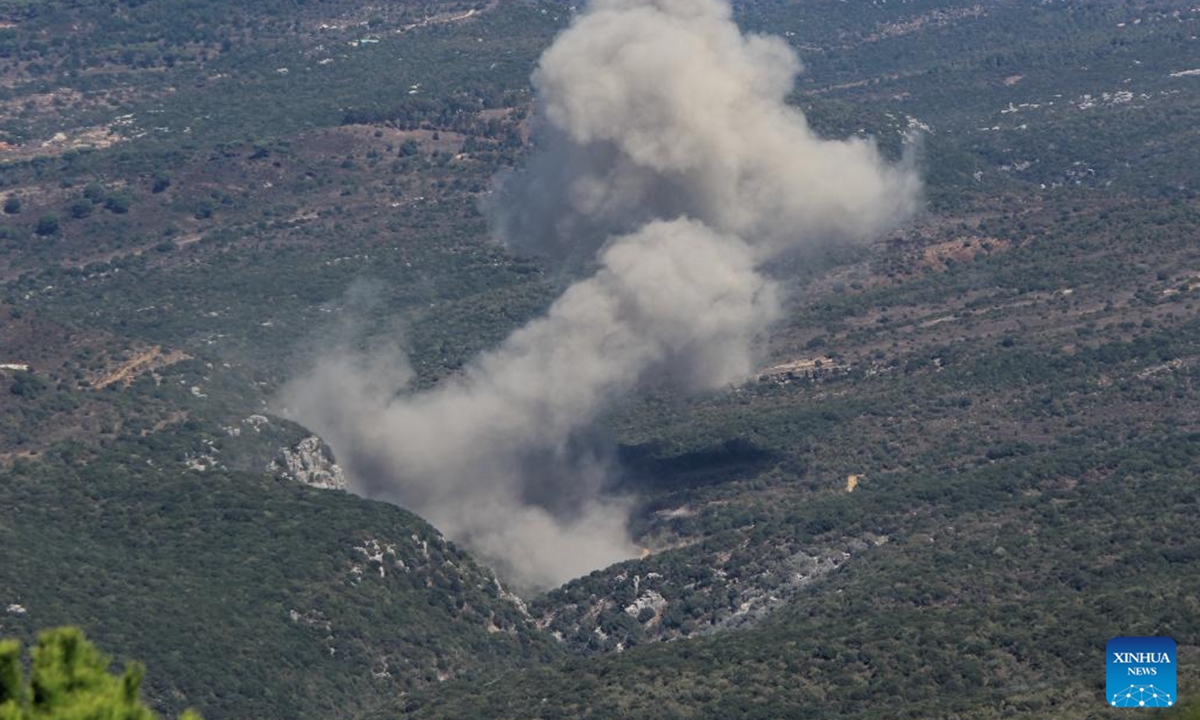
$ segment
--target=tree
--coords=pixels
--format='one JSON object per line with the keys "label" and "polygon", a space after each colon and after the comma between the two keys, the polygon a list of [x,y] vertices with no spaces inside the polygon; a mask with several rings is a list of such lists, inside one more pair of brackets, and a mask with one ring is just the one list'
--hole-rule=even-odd
{"label": "tree", "polygon": [[48,383],[34,373],[27,370],[15,372],[12,384],[10,386],[10,393],[17,396],[30,398],[35,397],[48,387]]}
{"label": "tree", "polygon": [[10,195],[6,199],[3,206],[3,210],[5,214],[16,214],[20,212],[22,204],[20,198],[14,195]]}
{"label": "tree", "polygon": [[[119,676],[108,673],[110,662],[77,628],[63,627],[42,632],[32,652],[31,675],[28,684],[22,679],[21,646],[16,640],[0,641],[0,720],[157,720],[155,715],[139,698],[139,688],[145,672],[140,664],[129,665]],[[201,720],[194,711],[186,711],[179,720]]]}
{"label": "tree", "polygon": [[93,204],[86,200],[81,199],[74,202],[70,207],[70,213],[73,218],[80,219],[87,217],[93,212]]}
{"label": "tree", "polygon": [[35,228],[35,233],[40,236],[49,236],[57,234],[59,230],[60,224],[58,216],[54,214],[48,214],[41,217],[38,221]]}
{"label": "tree", "polygon": [[111,212],[115,214],[123,214],[129,211],[131,200],[129,196],[123,193],[115,193],[107,196],[104,201],[104,207]]}

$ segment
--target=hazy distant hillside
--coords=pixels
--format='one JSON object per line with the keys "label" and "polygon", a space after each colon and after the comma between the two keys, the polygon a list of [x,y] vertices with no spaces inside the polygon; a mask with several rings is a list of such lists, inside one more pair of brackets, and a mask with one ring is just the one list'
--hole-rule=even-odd
{"label": "hazy distant hillside", "polygon": [[274,478],[267,464],[308,432],[276,417],[279,390],[325,349],[398,340],[411,359],[416,390],[438,386],[550,304],[570,278],[542,259],[518,257],[493,240],[482,210],[497,173],[519,166],[531,153],[534,62],[576,11],[560,2],[431,3],[0,2],[0,636],[77,623],[109,653],[146,662],[152,703],[170,714],[189,704],[211,720],[287,717],[551,718],[556,717],[1103,718],[1102,644],[1115,634],[1166,634],[1179,642],[1181,696],[1199,692],[1196,612],[1200,343],[1199,8],[1187,2],[736,2],[735,16],[743,29],[782,35],[806,65],[789,99],[827,136],[872,135],[890,158],[914,132],[925,207],[910,224],[867,245],[835,245],[775,259],[769,270],[791,293],[752,380],[691,398],[652,384],[603,414],[601,430],[618,463],[617,489],[632,499],[632,538],[647,554],[517,602],[478,561],[404,509]]}

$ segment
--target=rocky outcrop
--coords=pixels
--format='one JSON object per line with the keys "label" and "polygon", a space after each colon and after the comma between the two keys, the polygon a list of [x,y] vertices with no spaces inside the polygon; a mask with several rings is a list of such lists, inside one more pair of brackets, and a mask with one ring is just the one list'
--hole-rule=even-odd
{"label": "rocky outcrop", "polygon": [[279,477],[297,481],[310,486],[325,489],[345,490],[347,485],[343,469],[336,464],[331,449],[318,436],[310,436],[290,447],[281,448],[275,457],[267,467],[267,471]]}
{"label": "rocky outcrop", "polygon": [[802,588],[841,568],[853,555],[888,542],[888,538],[867,533],[860,537],[847,537],[838,542],[815,545],[802,544],[786,536],[757,545],[745,540],[734,549],[718,550],[697,545],[622,564],[582,577],[537,599],[531,612],[538,626],[566,644],[582,652],[621,651],[633,645],[712,634],[756,625],[795,596]]}

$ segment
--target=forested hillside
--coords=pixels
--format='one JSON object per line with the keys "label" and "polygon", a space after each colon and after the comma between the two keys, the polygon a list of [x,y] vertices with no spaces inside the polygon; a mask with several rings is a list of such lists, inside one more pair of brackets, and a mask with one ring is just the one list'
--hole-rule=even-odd
{"label": "forested hillside", "polygon": [[788,99],[826,137],[870,136],[894,159],[905,141],[923,182],[922,209],[910,223],[869,243],[831,243],[774,260],[768,270],[788,291],[753,378],[693,397],[651,382],[604,414],[600,427],[614,459],[615,492],[634,506],[630,534],[644,555],[519,600],[486,565],[407,510],[284,478],[276,458],[312,433],[285,419],[279,391],[326,348],[400,345],[412,364],[412,389],[436,387],[547,307],[573,276],[548,261],[507,250],[489,228],[496,179],[531,156],[538,126],[530,77],[538,57],[579,9],[554,2],[300,2],[0,0],[0,635],[32,641],[38,628],[76,624],[119,660],[145,660],[148,704],[166,717],[192,706],[206,719],[297,718],[1105,718],[1104,643],[1115,635],[1167,635],[1178,641],[1180,697],[1198,692],[1200,394],[1199,7],[1187,2],[878,2],[743,0],[733,10],[742,29],[782,36],[806,66]]}

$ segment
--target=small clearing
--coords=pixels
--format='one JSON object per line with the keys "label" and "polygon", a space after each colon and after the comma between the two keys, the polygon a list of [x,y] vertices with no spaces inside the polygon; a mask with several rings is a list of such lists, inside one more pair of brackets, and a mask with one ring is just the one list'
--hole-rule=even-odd
{"label": "small clearing", "polygon": [[138,353],[130,359],[96,377],[92,381],[92,386],[97,389],[102,389],[120,382],[122,387],[127,387],[132,384],[135,379],[146,372],[166,367],[191,358],[192,357],[180,350],[172,350],[166,351],[157,345]]}

